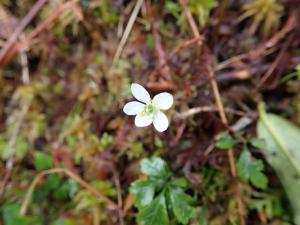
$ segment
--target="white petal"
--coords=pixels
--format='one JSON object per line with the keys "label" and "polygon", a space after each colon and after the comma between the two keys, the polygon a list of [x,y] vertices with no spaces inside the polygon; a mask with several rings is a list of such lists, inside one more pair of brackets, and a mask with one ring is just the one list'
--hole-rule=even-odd
{"label": "white petal", "polygon": [[125,114],[130,115],[136,115],[140,113],[144,110],[145,104],[135,101],[133,101],[128,103],[124,106],[123,110]]}
{"label": "white petal", "polygon": [[173,97],[170,93],[164,92],[159,94],[158,94],[154,97],[153,101],[154,105],[160,109],[165,110],[169,109],[173,104]]}
{"label": "white petal", "polygon": [[150,104],[151,99],[149,94],[146,89],[142,86],[136,83],[133,83],[131,86],[131,91],[133,95],[136,99],[140,101],[148,104],[149,102]]}
{"label": "white petal", "polygon": [[145,127],[150,125],[153,121],[153,117],[152,115],[150,116],[138,114],[135,118],[135,125],[138,127]]}
{"label": "white petal", "polygon": [[161,112],[159,112],[155,115],[153,123],[155,128],[156,128],[157,131],[161,132],[165,131],[168,127],[169,124],[167,116],[163,113]]}

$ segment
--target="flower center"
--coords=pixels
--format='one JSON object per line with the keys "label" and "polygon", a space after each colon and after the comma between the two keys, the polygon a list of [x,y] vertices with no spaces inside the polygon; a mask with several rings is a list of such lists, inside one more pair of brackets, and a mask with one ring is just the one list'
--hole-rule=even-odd
{"label": "flower center", "polygon": [[150,105],[146,105],[144,108],[144,109],[145,114],[149,114],[148,115],[153,113],[154,112],[154,108],[153,104],[149,104]]}

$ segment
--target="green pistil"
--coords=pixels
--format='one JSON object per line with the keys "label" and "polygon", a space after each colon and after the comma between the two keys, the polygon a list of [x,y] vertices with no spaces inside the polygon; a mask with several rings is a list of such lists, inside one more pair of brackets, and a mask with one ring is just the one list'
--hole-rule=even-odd
{"label": "green pistil", "polygon": [[144,109],[145,114],[149,114],[148,115],[153,113],[154,112],[154,108],[153,104],[149,104],[150,105],[146,105],[144,108]]}

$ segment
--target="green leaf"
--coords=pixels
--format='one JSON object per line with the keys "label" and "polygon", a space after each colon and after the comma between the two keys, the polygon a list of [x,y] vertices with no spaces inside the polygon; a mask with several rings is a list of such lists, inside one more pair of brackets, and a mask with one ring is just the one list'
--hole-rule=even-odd
{"label": "green leaf", "polygon": [[28,151],[28,146],[27,142],[23,136],[21,134],[17,139],[17,141],[15,145],[15,153],[17,160],[22,160],[24,158]]}
{"label": "green leaf", "polygon": [[250,141],[251,145],[258,149],[264,149],[266,147],[266,143],[264,139],[256,138],[252,138]]}
{"label": "green leaf", "polygon": [[264,166],[262,161],[260,160],[253,159],[248,149],[246,147],[241,154],[238,160],[237,167],[238,176],[239,176],[241,180],[245,182],[249,180],[254,186],[258,188],[265,189],[267,186],[268,181],[266,176],[261,172],[263,170]]}
{"label": "green leaf", "polygon": [[256,169],[254,169],[251,174],[250,178],[250,182],[256,187],[262,189],[266,189],[268,184],[268,180],[267,178],[261,171],[257,170],[260,167],[258,165],[254,165],[254,168],[258,168]]}
{"label": "green leaf", "polygon": [[166,205],[166,200],[164,194],[165,193],[162,193],[157,197],[148,205],[141,210],[138,214],[137,218],[138,224],[145,225],[169,225],[169,220]]}
{"label": "green leaf", "polygon": [[209,224],[208,221],[207,217],[208,211],[207,207],[205,206],[206,207],[201,207],[196,213],[198,221],[198,225],[207,225]]}
{"label": "green leaf", "polygon": [[229,149],[233,147],[237,142],[233,139],[232,138],[229,134],[225,132],[222,132],[218,135],[218,139],[215,144],[217,148],[222,149]]}
{"label": "green leaf", "polygon": [[273,114],[266,114],[264,110],[263,105],[260,105],[259,108],[260,119],[257,126],[257,132],[259,138],[263,138],[266,142],[266,147],[263,151],[269,164],[273,167],[282,183],[284,187],[293,209],[294,216],[294,220],[295,224],[300,224],[300,203],[299,199],[300,193],[300,153],[299,148],[300,132],[299,128],[288,121],[280,117]]}
{"label": "green leaf", "polygon": [[60,219],[50,224],[53,225],[74,225],[78,224],[78,221],[75,219],[68,219],[62,218],[64,219]]}
{"label": "green leaf", "polygon": [[175,186],[183,188],[187,187],[188,184],[185,178],[176,178],[172,180],[171,184]]}
{"label": "green leaf", "polygon": [[131,184],[130,191],[132,193],[135,195],[135,206],[138,208],[140,208],[148,205],[153,199],[155,192],[155,186],[153,182],[149,180],[138,180]]}
{"label": "green leaf", "polygon": [[5,142],[4,138],[0,137],[0,149],[1,157],[5,160],[7,160],[9,158],[10,154],[15,153],[16,159],[18,160],[22,160],[25,156],[28,150],[28,145],[25,139],[22,135],[19,135],[14,146],[13,147],[14,151],[12,153],[12,149],[9,148],[9,141]]}
{"label": "green leaf", "polygon": [[167,1],[165,3],[165,8],[167,12],[171,13],[174,17],[178,18],[180,15],[181,8],[180,7],[178,3],[171,0]]}
{"label": "green leaf", "polygon": [[270,193],[272,194],[267,193],[263,193],[255,192],[257,193],[253,193],[253,198],[251,198],[251,200],[248,206],[250,209],[254,209],[261,213],[265,213],[263,214],[267,215],[268,219],[272,219],[276,216],[281,216],[284,212],[282,208],[281,203],[280,196],[276,195],[276,193]]}
{"label": "green leaf", "polygon": [[148,176],[150,176],[161,179],[166,179],[169,175],[170,173],[166,164],[161,158],[157,157],[153,157],[149,159],[143,159],[141,162],[141,169],[142,173]]}
{"label": "green leaf", "polygon": [[186,194],[181,190],[183,189],[175,188],[169,188],[170,199],[172,204],[172,209],[175,216],[180,223],[184,224],[188,224],[189,220],[193,218],[195,215],[194,207],[190,204],[194,203],[192,197]]}
{"label": "green leaf", "polygon": [[8,144],[4,138],[0,135],[0,155],[3,160],[6,160],[8,157],[7,148]]}
{"label": "green leaf", "polygon": [[19,215],[20,205],[11,203],[9,204],[5,204],[2,208],[2,212],[3,220],[5,225],[30,225],[34,224],[35,220],[35,218],[28,216],[21,216]]}
{"label": "green leaf", "polygon": [[113,142],[113,136],[112,136],[105,132],[102,136],[100,140],[100,145],[101,149],[105,149],[109,147]]}
{"label": "green leaf", "polygon": [[51,168],[53,164],[53,161],[51,156],[45,153],[37,151],[35,151],[34,156],[34,165],[37,170],[46,170]]}
{"label": "green leaf", "polygon": [[155,39],[153,35],[149,35],[148,33],[147,38],[146,44],[148,46],[146,47],[153,48],[155,44]]}
{"label": "green leaf", "polygon": [[67,181],[63,181],[59,187],[54,191],[53,196],[56,199],[65,200],[69,198],[70,194],[70,186],[68,182]]}

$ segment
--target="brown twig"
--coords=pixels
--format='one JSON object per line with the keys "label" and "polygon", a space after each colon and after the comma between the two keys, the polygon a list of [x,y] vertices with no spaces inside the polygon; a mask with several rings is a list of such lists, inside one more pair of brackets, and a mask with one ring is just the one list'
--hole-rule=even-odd
{"label": "brown twig", "polygon": [[[182,43],[177,46],[170,52],[166,58],[165,63],[158,66],[151,72],[149,76],[150,78],[153,77],[169,63],[174,56],[175,55],[179,53],[183,49],[193,45],[193,44],[197,43],[201,45],[202,41],[203,43],[203,38],[201,35],[200,37],[196,37],[190,40],[188,40]],[[157,88],[160,90],[168,89],[172,90],[175,89],[175,85],[169,82],[159,81],[160,85],[159,85],[160,87],[162,83],[166,83],[161,86],[166,86],[163,88]],[[159,84],[157,84],[158,82],[149,81],[147,84],[147,87],[150,88],[154,88]]]}
{"label": "brown twig", "polygon": [[266,42],[262,44],[255,49],[251,50],[250,52],[235,56],[218,64],[214,69],[214,71],[218,71],[224,69],[234,63],[240,61],[244,59],[250,58],[252,60],[256,59],[258,57],[263,56],[268,54],[273,51],[267,51],[269,50],[275,46],[281,39],[285,37],[287,33],[288,33],[296,27],[297,23],[297,16],[293,15],[291,15],[282,29],[278,32]]}
{"label": "brown twig", "polygon": [[[221,120],[225,125],[228,125],[228,121],[225,112],[224,107],[221,100],[220,94],[215,77],[215,76],[211,67],[210,66],[209,72],[210,80],[216,101],[217,106],[220,114]],[[239,184],[238,182],[236,190],[238,207],[240,218],[240,223],[241,225],[245,225],[244,214],[244,209],[243,202],[242,202]],[[237,174],[235,164],[235,160],[234,156],[233,149],[229,148],[227,152],[229,161],[230,171],[233,178],[235,179],[237,178]]]}
{"label": "brown twig", "polygon": [[164,50],[163,49],[161,37],[158,30],[158,26],[157,22],[153,22],[152,25],[152,31],[155,41],[155,50],[157,54],[158,60],[159,61],[160,75],[162,75],[164,79],[170,81],[171,79],[170,73],[170,69],[167,63],[167,58]]}
{"label": "brown twig", "polygon": [[186,122],[184,121],[180,126],[177,131],[174,140],[173,139],[170,145],[172,147],[174,147],[178,145],[181,138],[186,127]]}
{"label": "brown twig", "polygon": [[19,49],[25,48],[29,46],[33,38],[34,38],[51,25],[61,14],[67,10],[72,8],[74,3],[72,2],[68,2],[64,4],[59,8],[59,9],[50,16],[43,22],[36,27],[25,39],[25,40],[18,43],[13,43],[9,51],[1,58],[0,59],[0,68],[2,67],[14,57],[19,51]]}
{"label": "brown twig", "polygon": [[[24,84],[28,84],[30,81],[29,71],[28,64],[28,60],[26,52],[26,49],[22,48],[20,50],[19,56],[20,54],[20,62],[22,69],[22,81]],[[24,35],[20,35],[20,40],[24,40],[25,38],[25,36]]]}
{"label": "brown twig", "polygon": [[30,101],[24,104],[19,112],[17,120],[13,129],[12,135],[9,141],[8,146],[8,159],[6,163],[6,173],[2,181],[0,188],[0,193],[4,192],[6,184],[8,181],[11,175],[13,169],[14,163],[15,147],[19,133],[20,130],[26,114],[30,106]]}
{"label": "brown twig", "polygon": [[120,181],[118,173],[115,167],[113,165],[113,174],[114,182],[116,186],[117,193],[118,205],[119,220],[119,224],[122,225],[124,225],[124,217],[122,208],[123,208],[122,192],[121,189]]}
{"label": "brown twig", "polygon": [[171,52],[168,57],[168,61],[169,60],[175,55],[183,49],[188,47],[198,42],[198,44],[202,42],[203,41],[203,37],[201,36],[196,37],[192,38],[194,39],[188,40],[180,44],[174,48]]}
{"label": "brown twig", "polygon": [[[218,107],[214,106],[202,106],[198,107],[192,108],[184,112],[180,113],[175,113],[174,115],[174,119],[184,120],[185,119],[196,114],[204,112],[214,112],[219,111]],[[231,108],[224,108],[225,113],[226,112],[240,116],[242,116],[257,117],[252,113],[248,113],[241,111],[236,110]]]}
{"label": "brown twig", "polygon": [[[221,100],[220,94],[214,73],[211,66],[209,66],[209,78],[213,93],[215,97],[216,103],[221,119],[222,122],[226,125],[228,125],[228,121],[225,112],[223,104]],[[184,4],[183,3],[184,10],[190,26],[193,32],[195,37],[200,37],[201,35],[197,28],[196,23],[188,7]],[[238,207],[240,219],[240,223],[241,225],[245,225],[244,214],[244,208],[243,203],[241,199],[241,196],[239,184],[237,182],[237,186],[236,191]],[[228,150],[228,155],[230,170],[232,176],[236,181],[237,174],[235,165],[235,161],[233,152],[232,148]],[[200,43],[199,45],[199,49],[201,47]]]}
{"label": "brown twig", "polygon": [[97,197],[101,199],[104,202],[112,209],[116,209],[118,206],[111,200],[97,190],[77,175],[69,170],[64,168],[54,168],[52,169],[43,171],[38,174],[33,181],[30,186],[28,190],[22,203],[20,211],[20,215],[24,215],[26,214],[29,203],[34,190],[39,181],[45,176],[50,174],[59,173],[64,173],[79,183],[80,185],[88,190]]}
{"label": "brown twig", "polygon": [[273,73],[280,62],[280,61],[284,55],[291,41],[291,38],[289,38],[284,44],[275,60],[264,75],[263,76],[258,83],[256,88],[260,88],[263,83],[265,83],[267,80],[272,74]]}
{"label": "brown twig", "polygon": [[14,32],[6,43],[4,47],[1,49],[0,54],[0,61],[1,63],[7,53],[11,48],[13,45],[17,40],[19,36],[25,28],[32,20],[36,15],[38,12],[47,1],[48,0],[38,0],[33,6],[26,16],[25,16],[19,24]]}

